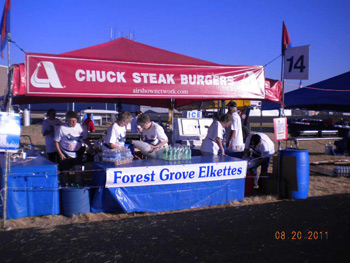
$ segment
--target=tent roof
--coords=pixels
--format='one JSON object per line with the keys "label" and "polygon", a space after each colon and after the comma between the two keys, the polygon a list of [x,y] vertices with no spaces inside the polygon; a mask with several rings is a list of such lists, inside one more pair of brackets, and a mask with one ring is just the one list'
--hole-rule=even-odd
{"label": "tent roof", "polygon": [[171,63],[175,64],[194,65],[218,65],[218,64],[203,60],[184,55],[147,45],[124,38],[119,38],[112,41],[97,45],[76,50],[64,53],[61,55],[67,55],[73,57],[81,57],[95,59],[102,59],[120,61],[138,62],[159,63],[167,64]]}
{"label": "tent roof", "polygon": [[[302,108],[312,110],[326,110],[333,111],[350,112],[350,72],[348,72],[316,83],[303,88],[292,91],[285,94],[285,104],[287,108]],[[276,108],[278,104],[268,103],[262,109],[269,109]]]}
{"label": "tent roof", "polygon": [[[199,65],[218,66],[219,64],[176,53],[147,45],[124,38],[118,38],[118,39],[105,43],[84,48],[63,53],[62,55],[70,57],[109,60],[116,61],[139,62],[166,64]],[[131,104],[148,105],[162,107],[170,107],[170,100],[158,99],[126,99],[124,98],[120,100],[124,104]],[[266,78],[270,91],[266,91],[266,98],[273,101],[278,100],[281,96],[280,85],[275,85],[276,83]],[[102,102],[100,98],[85,98],[63,97],[61,98],[50,98],[50,101],[55,102]],[[42,97],[38,97],[30,96],[31,97],[17,95],[15,98],[16,103],[43,103]],[[204,101],[209,99],[177,99],[175,102],[175,108],[194,103]],[[120,99],[106,98],[102,101],[114,103]]]}

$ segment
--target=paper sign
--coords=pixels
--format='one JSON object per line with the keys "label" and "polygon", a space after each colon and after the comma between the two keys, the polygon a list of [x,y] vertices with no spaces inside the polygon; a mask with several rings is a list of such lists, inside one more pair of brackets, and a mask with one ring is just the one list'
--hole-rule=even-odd
{"label": "paper sign", "polygon": [[287,48],[285,53],[284,64],[284,79],[308,79],[309,71],[309,46],[298,46],[300,47]]}
{"label": "paper sign", "polygon": [[288,133],[287,130],[287,118],[274,118],[274,137],[275,141],[287,140]]}
{"label": "paper sign", "polygon": [[0,151],[17,151],[19,147],[20,141],[21,126],[20,125],[20,118],[19,114],[4,112],[0,112]]}

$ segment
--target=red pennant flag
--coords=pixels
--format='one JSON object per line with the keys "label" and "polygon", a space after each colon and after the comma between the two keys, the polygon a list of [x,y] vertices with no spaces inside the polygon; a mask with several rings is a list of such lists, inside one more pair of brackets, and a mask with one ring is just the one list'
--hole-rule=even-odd
{"label": "red pennant flag", "polygon": [[11,32],[10,31],[10,12],[11,0],[6,0],[2,16],[1,23],[1,27],[0,25],[1,31],[1,56],[3,59],[3,51],[6,45],[7,41],[7,33]]}
{"label": "red pennant flag", "polygon": [[291,42],[288,31],[284,22],[283,20],[282,36],[282,54],[284,54],[286,49],[290,47],[291,47]]}

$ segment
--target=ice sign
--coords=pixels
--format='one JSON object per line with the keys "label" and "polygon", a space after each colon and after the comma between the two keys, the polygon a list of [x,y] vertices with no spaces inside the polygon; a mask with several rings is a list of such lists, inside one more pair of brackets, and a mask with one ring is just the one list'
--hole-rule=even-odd
{"label": "ice sign", "polygon": [[188,111],[187,114],[187,118],[202,118],[202,112],[200,111],[194,110],[192,111]]}
{"label": "ice sign", "polygon": [[21,134],[20,118],[19,114],[10,113],[6,112],[0,112],[0,151],[14,151],[18,150],[20,142],[20,132]]}

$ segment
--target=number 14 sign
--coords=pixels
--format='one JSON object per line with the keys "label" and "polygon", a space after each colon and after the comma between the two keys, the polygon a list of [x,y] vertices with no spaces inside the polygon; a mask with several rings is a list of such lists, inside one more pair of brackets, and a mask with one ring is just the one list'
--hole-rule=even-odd
{"label": "number 14 sign", "polygon": [[287,48],[285,52],[284,65],[284,79],[308,79],[309,69],[309,45],[305,46],[301,46],[297,47]]}

